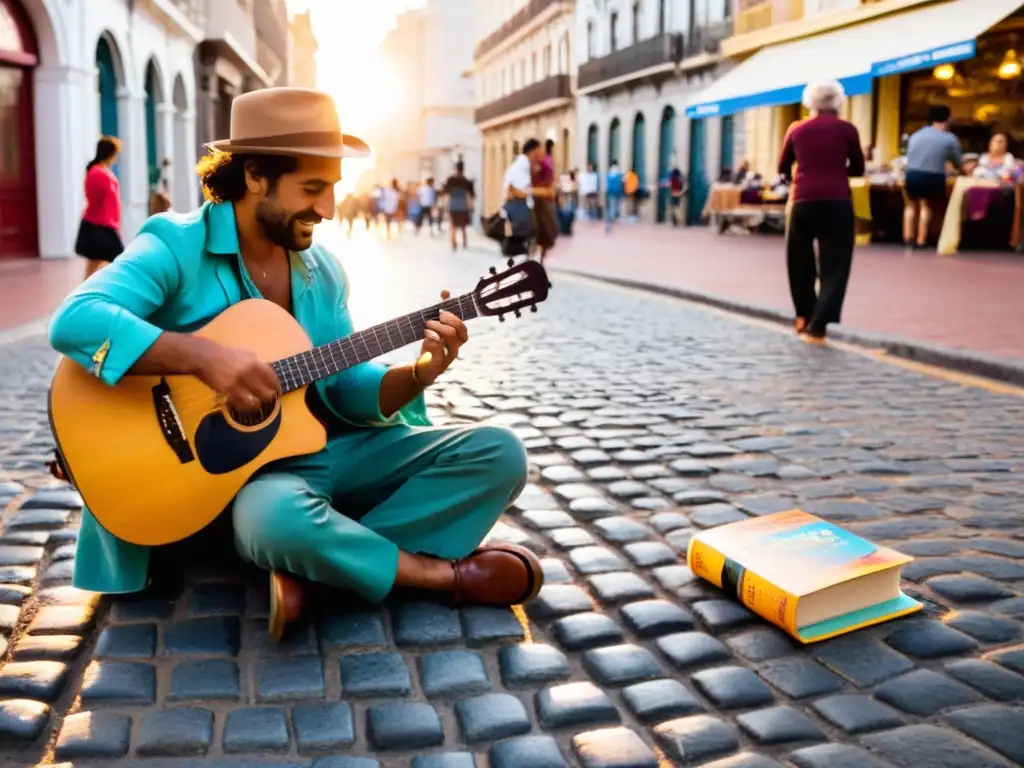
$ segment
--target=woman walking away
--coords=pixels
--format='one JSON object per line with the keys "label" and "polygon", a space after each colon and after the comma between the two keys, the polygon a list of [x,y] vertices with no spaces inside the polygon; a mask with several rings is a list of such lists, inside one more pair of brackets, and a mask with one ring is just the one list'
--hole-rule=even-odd
{"label": "woman walking away", "polygon": [[536,239],[535,246],[539,256],[539,261],[543,264],[547,253],[555,244],[559,230],[556,200],[555,175],[553,157],[554,140],[547,139],[544,154],[531,170],[531,178]]}
{"label": "woman walking away", "polygon": [[906,248],[925,248],[935,210],[941,208],[946,198],[946,184],[947,162],[959,169],[963,162],[962,148],[957,137],[948,130],[951,113],[947,106],[936,105],[929,108],[928,124],[914,133],[908,140],[904,190],[905,205],[904,209],[903,242]]}
{"label": "woman walking away", "polygon": [[86,259],[85,279],[121,254],[124,248],[120,235],[121,219],[121,205],[118,180],[111,169],[117,160],[122,144],[118,138],[104,136],[98,141],[95,158],[88,164],[85,179],[86,206],[82,217],[75,245],[75,252]]}
{"label": "woman walking away", "polygon": [[[787,229],[786,241],[789,281],[796,314],[796,331],[815,341],[825,339],[827,324],[839,322],[851,266],[855,236],[855,224],[852,199],[848,178],[862,176],[865,171],[865,162],[857,129],[853,124],[838,117],[845,95],[841,85],[833,80],[807,85],[802,101],[811,112],[810,119],[793,124],[787,132],[779,164],[779,173],[788,178],[794,176],[791,194],[793,202]],[[820,292],[816,291],[816,280],[820,280]]]}

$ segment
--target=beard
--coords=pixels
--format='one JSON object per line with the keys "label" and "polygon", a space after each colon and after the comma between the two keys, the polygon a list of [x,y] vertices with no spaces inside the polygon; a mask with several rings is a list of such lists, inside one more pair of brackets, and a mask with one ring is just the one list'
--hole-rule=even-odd
{"label": "beard", "polygon": [[323,219],[311,208],[291,214],[283,210],[268,199],[265,198],[258,203],[255,213],[257,222],[264,235],[273,243],[289,251],[302,251],[308,249],[312,242],[312,235],[298,234],[299,222],[307,222],[318,223]]}

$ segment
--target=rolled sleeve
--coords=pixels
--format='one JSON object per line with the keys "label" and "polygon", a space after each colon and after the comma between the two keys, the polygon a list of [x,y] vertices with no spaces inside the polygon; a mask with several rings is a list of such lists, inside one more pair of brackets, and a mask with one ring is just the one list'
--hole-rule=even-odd
{"label": "rolled sleeve", "polygon": [[178,287],[179,271],[176,259],[165,243],[152,233],[145,233],[138,236],[118,259],[95,274],[68,296],[54,314],[49,327],[49,340],[55,350],[69,357],[109,385],[116,385],[164,331],[146,320]]}

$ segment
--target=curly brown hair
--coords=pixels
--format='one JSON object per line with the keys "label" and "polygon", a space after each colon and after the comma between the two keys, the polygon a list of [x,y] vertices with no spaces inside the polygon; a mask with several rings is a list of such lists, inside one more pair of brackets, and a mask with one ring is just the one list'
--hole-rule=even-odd
{"label": "curly brown hair", "polygon": [[203,192],[205,198],[214,202],[236,202],[242,199],[247,191],[245,170],[255,177],[268,179],[270,183],[270,191],[274,189],[281,176],[295,171],[298,167],[298,157],[282,155],[234,154],[226,152],[215,151],[200,159],[195,169],[202,182]]}

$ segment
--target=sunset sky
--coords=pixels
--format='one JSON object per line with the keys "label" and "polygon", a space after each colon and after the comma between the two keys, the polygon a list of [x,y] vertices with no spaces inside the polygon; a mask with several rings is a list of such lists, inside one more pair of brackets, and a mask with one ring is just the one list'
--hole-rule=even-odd
{"label": "sunset sky", "polygon": [[[313,28],[318,40],[319,49],[316,55],[319,88],[329,93],[338,105],[343,130],[358,135],[373,145],[375,128],[388,118],[400,90],[392,74],[383,63],[378,52],[379,44],[394,26],[396,16],[404,10],[422,5],[424,0],[286,0],[291,13],[311,10]],[[366,160],[346,160],[343,169],[344,178],[339,192],[350,192],[362,171],[373,167],[374,161],[372,157]]]}

